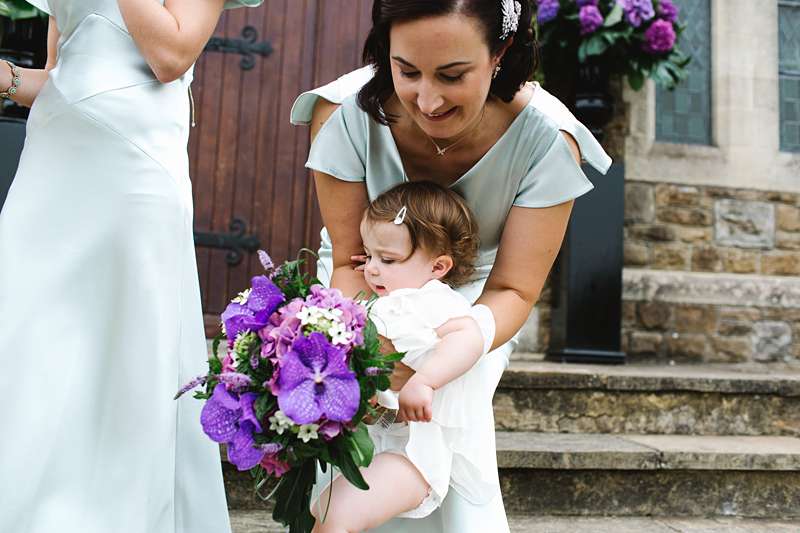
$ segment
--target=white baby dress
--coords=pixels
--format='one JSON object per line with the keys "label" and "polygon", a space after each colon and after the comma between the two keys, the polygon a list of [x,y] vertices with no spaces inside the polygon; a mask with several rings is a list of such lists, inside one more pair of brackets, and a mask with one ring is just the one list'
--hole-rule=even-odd
{"label": "white baby dress", "polygon": [[[390,452],[405,455],[417,468],[431,487],[430,494],[418,508],[399,516],[409,518],[420,518],[428,515],[440,506],[451,486],[470,501],[483,503],[489,501],[497,491],[496,460],[494,450],[483,449],[479,444],[486,441],[473,435],[494,431],[493,419],[479,416],[485,407],[471,391],[480,390],[481,373],[473,371],[474,367],[463,375],[435,391],[432,409],[432,422],[397,423],[386,429],[376,425],[370,427],[370,434],[375,444],[375,453]],[[452,318],[470,316],[471,304],[465,297],[441,281],[433,280],[418,289],[398,289],[375,301],[370,310],[370,316],[381,335],[391,340],[397,351],[406,352],[402,362],[415,370],[419,370],[431,356],[434,347],[440,340],[435,330]]]}

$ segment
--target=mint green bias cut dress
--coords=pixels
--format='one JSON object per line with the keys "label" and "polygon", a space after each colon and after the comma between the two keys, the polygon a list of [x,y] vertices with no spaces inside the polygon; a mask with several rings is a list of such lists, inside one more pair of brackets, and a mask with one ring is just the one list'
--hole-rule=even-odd
{"label": "mint green bias cut dress", "polygon": [[[583,159],[604,174],[612,162],[589,131],[556,99],[537,84],[533,84],[533,96],[493,147],[468,171],[449,187],[465,199],[477,218],[480,235],[480,248],[474,280],[457,290],[472,303],[479,297],[493,265],[507,215],[512,207],[543,208],[569,201],[591,190],[593,186],[576,163],[561,130],[570,133],[579,145]],[[507,533],[509,529],[503,505],[495,459],[496,453],[492,397],[517,341],[516,337],[486,355],[470,370],[470,405],[474,405],[474,427],[469,430],[469,447],[453,453],[451,472],[472,472],[471,476],[451,475],[449,491],[438,509],[424,518],[396,518],[371,533]],[[291,120],[294,124],[308,124],[316,101],[321,98],[340,105],[321,128],[312,145],[306,167],[348,182],[364,182],[370,200],[395,185],[408,180],[390,128],[376,122],[357,106],[356,93],[372,75],[372,67],[365,67],[345,75],[329,84],[300,95],[292,107]],[[318,277],[326,282],[332,269],[331,243],[327,231],[322,229]],[[329,475],[318,474],[318,484],[321,488],[330,480]],[[532,487],[531,490],[547,490],[547,487]]]}
{"label": "mint green bias cut dress", "polygon": [[127,31],[115,0],[30,0],[55,18],[59,30],[58,61],[32,107],[19,168],[0,216],[0,380],[4,396],[0,410],[0,533],[230,533],[218,447],[202,433],[199,421],[200,403],[188,395],[176,402],[172,398],[181,385],[206,370],[206,349],[192,232],[192,198],[187,152],[190,116],[188,90],[192,72],[169,84],[158,82]]}

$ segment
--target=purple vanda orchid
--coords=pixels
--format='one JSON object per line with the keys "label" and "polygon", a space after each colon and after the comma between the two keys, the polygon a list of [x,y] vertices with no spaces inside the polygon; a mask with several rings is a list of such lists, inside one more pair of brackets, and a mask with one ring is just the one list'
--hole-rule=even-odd
{"label": "purple vanda orchid", "polygon": [[239,302],[235,301],[229,304],[221,316],[229,342],[233,343],[240,332],[247,331],[257,331],[265,326],[268,322],[270,316],[286,298],[280,289],[265,275],[253,277],[251,281],[252,288]]}
{"label": "purple vanda orchid", "polygon": [[277,384],[279,409],[289,418],[297,424],[307,424],[319,421],[323,416],[332,421],[345,422],[351,420],[358,410],[360,399],[360,388],[355,375],[347,366],[345,350],[332,345],[322,333],[314,332],[307,337],[300,337],[295,340],[290,351],[283,358]]}
{"label": "purple vanda orchid", "polygon": [[265,454],[264,450],[256,447],[253,432],[262,432],[262,427],[255,414],[253,405],[259,394],[254,393],[245,393],[238,397],[227,390],[224,384],[220,383],[215,388],[213,393],[204,406],[201,413],[201,422],[204,432],[215,442],[227,444],[228,460],[241,471],[245,471],[257,466]]}

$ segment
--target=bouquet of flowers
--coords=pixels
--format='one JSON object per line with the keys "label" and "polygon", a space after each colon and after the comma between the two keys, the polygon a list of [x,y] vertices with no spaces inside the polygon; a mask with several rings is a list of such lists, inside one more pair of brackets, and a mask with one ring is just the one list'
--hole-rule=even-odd
{"label": "bouquet of flowers", "polygon": [[678,21],[678,9],[671,0],[537,0],[538,13],[537,17],[543,54],[547,62],[557,65],[562,63],[556,58],[563,58],[564,53],[577,54],[578,63],[584,63],[592,58],[603,61],[611,73],[625,74],[632,89],[640,90],[647,76],[663,87],[670,89],[686,77],[685,67],[691,59],[681,53],[676,44],[684,28]]}
{"label": "bouquet of flowers", "polygon": [[[265,251],[258,254],[267,273],[253,278],[250,287],[233,299],[221,315],[222,331],[214,340],[209,372],[183,387],[175,398],[198,386],[204,386],[204,391],[195,393],[195,397],[205,401],[200,420],[204,431],[213,441],[226,444],[229,461],[241,471],[250,471],[259,495],[267,485],[274,485],[271,495],[262,497],[276,499],[272,518],[290,527],[291,533],[310,532],[315,522],[308,508],[318,462],[324,470],[333,464],[354,486],[369,489],[358,468],[371,464],[373,445],[362,419],[367,415],[377,415],[369,400],[379,391],[389,388],[388,374],[402,354],[381,354],[376,328],[368,318],[366,305],[343,296],[339,290],[325,288],[315,279],[302,272],[300,260],[285,263],[275,268]],[[216,355],[223,340],[226,346],[222,358]]]}

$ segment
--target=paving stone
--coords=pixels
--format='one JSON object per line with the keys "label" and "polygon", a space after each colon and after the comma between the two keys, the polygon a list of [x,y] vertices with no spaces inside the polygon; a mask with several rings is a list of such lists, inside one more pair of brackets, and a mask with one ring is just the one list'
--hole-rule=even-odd
{"label": "paving stone", "polygon": [[[699,518],[605,517],[508,515],[509,526],[512,533],[797,533],[800,529],[800,521],[759,520],[735,518]],[[283,533],[287,530],[272,521],[269,512],[232,510],[230,514],[233,533]]]}
{"label": "paving stone", "polygon": [[499,468],[583,469],[653,470],[659,468],[658,455],[649,446],[639,444],[621,436],[609,435],[509,432],[497,432],[496,439]]}
{"label": "paving stone", "polygon": [[645,365],[606,366],[600,365],[578,365],[541,362],[513,363],[504,374],[494,398],[496,428],[517,431],[564,432],[691,434],[706,435],[770,435],[795,434],[793,428],[800,428],[800,364],[721,364],[661,366]]}
{"label": "paving stone", "polygon": [[789,437],[738,436],[652,435],[637,436],[633,435],[624,435],[623,440],[643,445],[658,452],[660,459],[660,468],[671,469],[736,470],[780,470],[795,471],[800,470],[800,439]]}
{"label": "paving stone", "polygon": [[800,521],[759,520],[735,518],[687,518],[615,517],[542,516],[512,516],[508,517],[512,533],[721,533],[798,533],[800,529]]}
{"label": "paving stone", "polygon": [[623,300],[634,301],[713,305],[746,308],[800,309],[800,278],[792,276],[763,276],[744,274],[730,274],[691,272],[682,272],[631,268],[624,268],[623,273]]}

